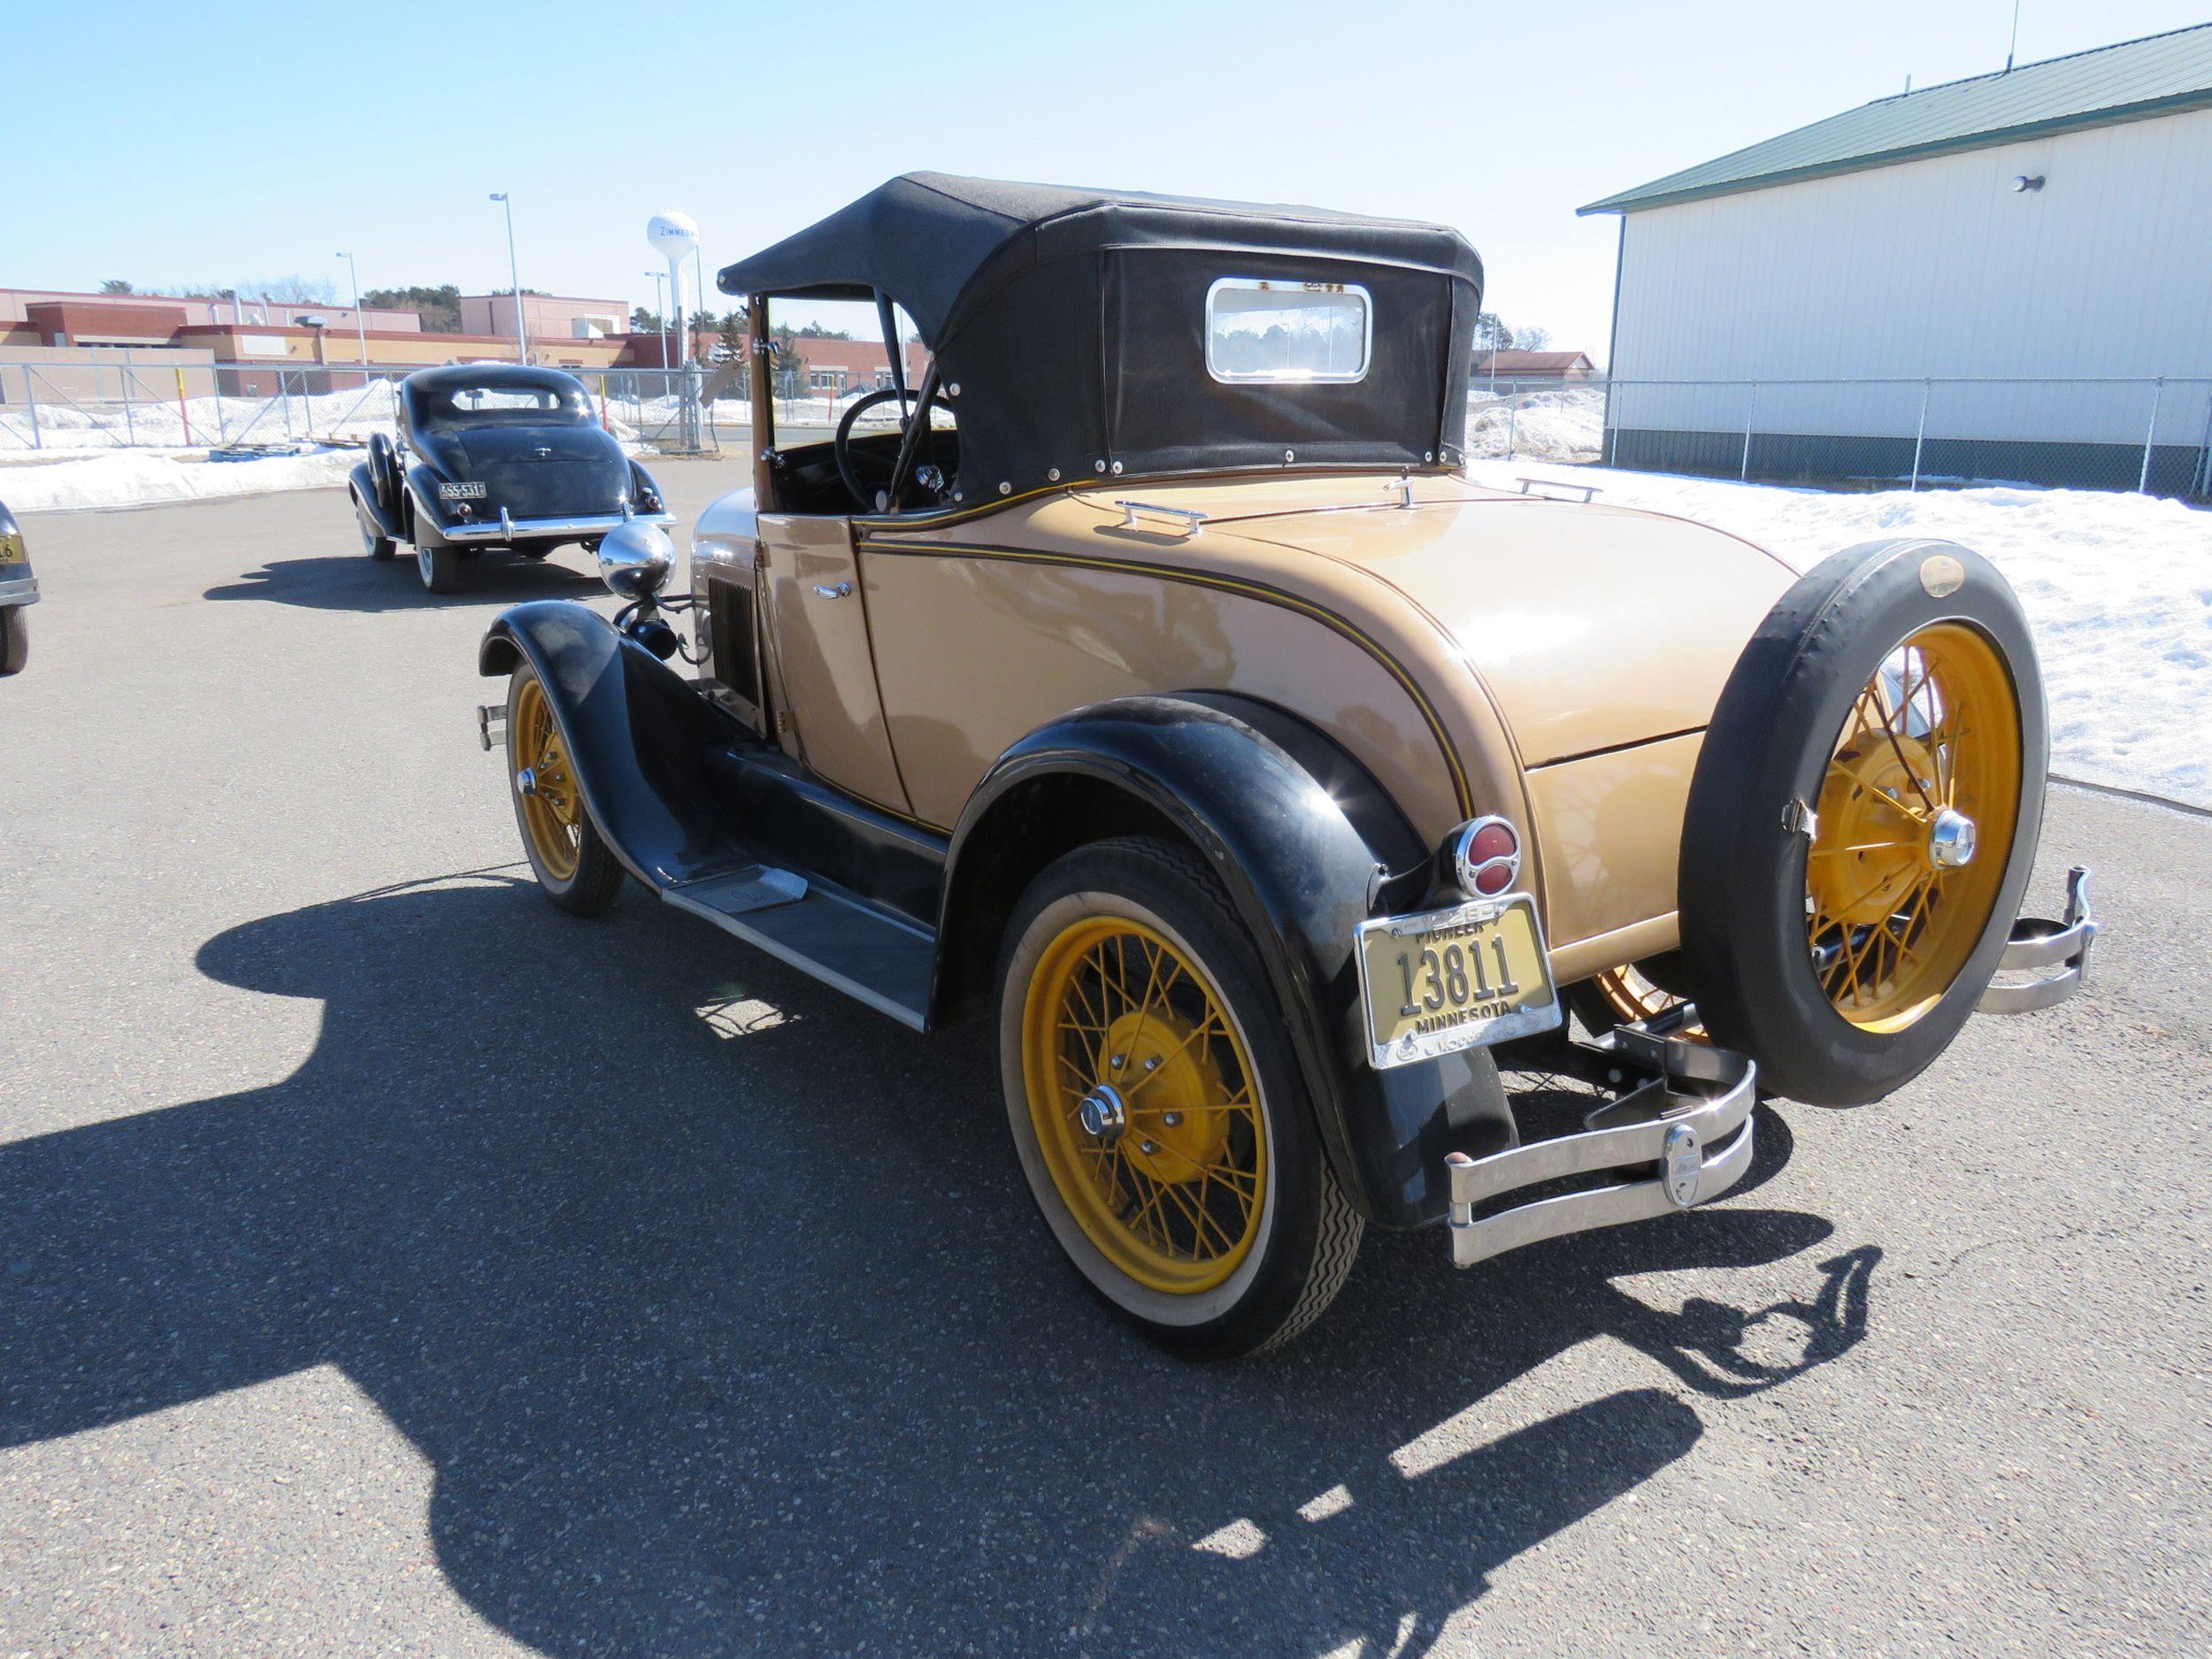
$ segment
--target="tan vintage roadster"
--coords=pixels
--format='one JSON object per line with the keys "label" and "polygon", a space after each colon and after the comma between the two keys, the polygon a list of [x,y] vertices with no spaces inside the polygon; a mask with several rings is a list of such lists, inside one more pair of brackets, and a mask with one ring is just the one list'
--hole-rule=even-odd
{"label": "tan vintage roadster", "polygon": [[[2004,580],[1970,550],[1922,541],[1852,547],[1802,573],[1744,541],[1678,518],[1471,484],[1460,447],[1480,263],[1452,229],[1321,211],[915,174],[719,273],[753,318],[755,485],[710,507],[693,534],[688,597],[659,598],[673,553],[657,529],[624,526],[598,549],[618,616],[560,602],[517,606],[488,631],[480,666],[510,680],[505,703],[480,711],[488,749],[503,728],[515,811],[539,882],[571,911],[603,910],[627,879],[916,1028],[995,1018],[1011,1141],[1045,1222],[1087,1285],[1155,1340],[1194,1356],[1232,1356],[1287,1340],[1342,1286],[1364,1227],[1441,1225],[1463,1265],[1548,1236],[1668,1213],[1724,1193],[1748,1165],[1760,1094],[1836,1106],[1875,1100],[1924,1070],[1978,1008],[2046,1006],[2077,988],[2094,930],[2078,877],[2064,922],[2014,922],[2037,846],[2047,754],[2043,692],[2027,626]],[[784,448],[774,436],[770,304],[780,296],[874,301],[896,365],[898,307],[932,354],[921,384],[883,391],[898,425]],[[1525,1141],[1495,1062],[1500,1051],[1613,1086],[1579,1132]]]}

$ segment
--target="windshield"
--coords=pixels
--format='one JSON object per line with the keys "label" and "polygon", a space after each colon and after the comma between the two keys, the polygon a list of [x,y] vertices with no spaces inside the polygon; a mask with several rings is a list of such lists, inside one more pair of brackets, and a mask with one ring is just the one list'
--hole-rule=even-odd
{"label": "windshield", "polygon": [[538,426],[596,424],[596,414],[581,386],[578,383],[532,385],[488,381],[481,384],[442,387],[435,390],[418,389],[415,395],[416,419],[432,430],[498,425]]}

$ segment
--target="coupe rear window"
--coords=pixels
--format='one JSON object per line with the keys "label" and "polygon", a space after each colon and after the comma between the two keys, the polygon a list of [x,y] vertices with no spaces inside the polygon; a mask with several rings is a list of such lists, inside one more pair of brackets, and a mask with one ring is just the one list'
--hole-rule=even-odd
{"label": "coupe rear window", "polygon": [[482,424],[579,424],[595,421],[596,418],[580,388],[534,387],[506,384],[446,388],[423,400],[419,412],[432,426],[466,426]]}
{"label": "coupe rear window", "polygon": [[1360,381],[1367,373],[1371,337],[1371,311],[1369,292],[1358,285],[1223,277],[1211,284],[1205,301],[1207,365],[1213,379],[1221,382],[1346,383]]}

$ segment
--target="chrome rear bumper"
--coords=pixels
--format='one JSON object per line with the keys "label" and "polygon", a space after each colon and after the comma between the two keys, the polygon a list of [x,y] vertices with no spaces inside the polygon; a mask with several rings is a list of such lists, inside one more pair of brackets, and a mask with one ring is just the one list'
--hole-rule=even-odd
{"label": "chrome rear bumper", "polygon": [[[1714,1198],[1734,1186],[1750,1165],[1754,1143],[1750,1114],[1756,1099],[1755,1068],[1751,1059],[1730,1051],[1632,1029],[1615,1033],[1615,1040],[1661,1073],[1653,1080],[1586,1116],[1584,1133],[1541,1141],[1478,1159],[1459,1152],[1447,1155],[1450,1204],[1448,1229],[1454,1264],[1465,1268],[1513,1248],[1564,1234],[1659,1217]],[[1648,1164],[1651,1177],[1538,1199],[1477,1217],[1476,1209],[1505,1194],[1562,1178]]]}
{"label": "chrome rear bumper", "polygon": [[2089,900],[2087,867],[2076,865],[2068,872],[2066,909],[2062,922],[2024,917],[2016,922],[1998,968],[1999,974],[2039,974],[2041,970],[2058,968],[2058,973],[1989,985],[1978,1002],[1978,1012],[2006,1014],[2025,1013],[2052,1007],[2075,995],[2082,987],[2091,949],[2099,930]]}
{"label": "chrome rear bumper", "polygon": [[[1583,1132],[1540,1141],[1479,1158],[1455,1151],[1447,1156],[1451,1260],[1463,1268],[1544,1239],[1660,1217],[1724,1194],[1742,1178],[1753,1159],[1756,1068],[1744,1055],[1672,1035],[1695,1018],[1694,1007],[1684,1002],[1651,1020],[1619,1028],[1589,1047],[1618,1057],[1624,1071],[1654,1074],[1651,1080],[1586,1116]],[[2090,907],[2087,869],[2078,865],[2069,872],[2064,920],[2023,918],[2015,923],[1998,972],[2033,977],[1989,986],[1977,1004],[1980,1012],[2020,1013],[2055,1006],[2079,991],[2099,926]],[[1494,1201],[1532,1186],[1603,1171],[1644,1175],[1476,1213]]]}
{"label": "chrome rear bumper", "polygon": [[672,512],[626,514],[621,512],[557,518],[515,518],[503,507],[496,522],[440,525],[440,533],[448,541],[499,541],[604,534],[626,521],[664,526],[676,522]]}

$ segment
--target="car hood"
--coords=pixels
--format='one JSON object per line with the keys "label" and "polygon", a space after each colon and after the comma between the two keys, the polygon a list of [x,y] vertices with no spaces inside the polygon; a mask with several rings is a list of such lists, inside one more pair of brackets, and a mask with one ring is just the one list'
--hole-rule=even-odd
{"label": "car hood", "polygon": [[1224,492],[1206,527],[1302,553],[1328,568],[1313,572],[1324,588],[1367,579],[1386,584],[1449,639],[1494,703],[1525,767],[1702,729],[1744,645],[1796,574],[1777,557],[1740,538],[1686,519],[1646,511],[1449,486],[1425,486],[1410,508],[1363,499],[1244,514],[1233,492]]}

